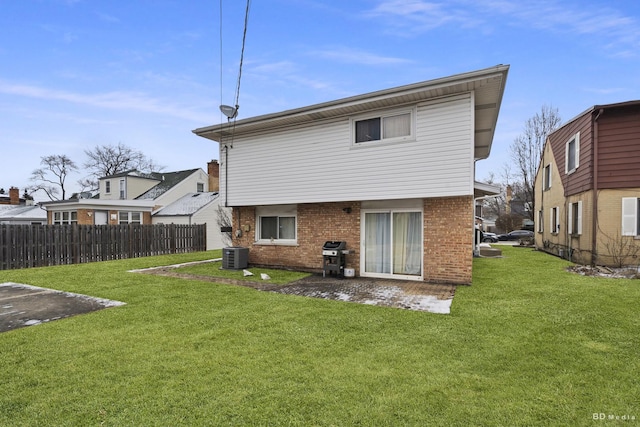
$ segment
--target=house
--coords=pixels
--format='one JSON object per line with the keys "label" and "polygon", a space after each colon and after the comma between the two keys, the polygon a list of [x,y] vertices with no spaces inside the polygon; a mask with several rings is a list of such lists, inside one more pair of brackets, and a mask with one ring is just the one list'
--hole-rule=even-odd
{"label": "house", "polygon": [[41,206],[35,204],[32,198],[26,194],[21,198],[17,187],[11,187],[7,196],[4,191],[0,192],[0,224],[29,225],[41,224],[46,223],[47,219],[46,212]]}
{"label": "house", "polygon": [[219,205],[219,196],[218,192],[197,192],[195,193],[188,193],[176,201],[164,207],[153,213],[151,221],[155,224],[168,224],[168,223],[189,225],[194,224],[207,224],[207,250],[218,249],[231,245],[231,240],[224,234],[219,231],[220,227],[219,215],[224,215],[224,210],[221,213],[220,208],[224,209]]}
{"label": "house", "polygon": [[617,266],[629,264],[637,265],[640,252],[640,126],[640,100],[619,103],[593,106],[550,134],[545,144],[535,183],[536,229],[535,239],[537,248],[566,258],[578,263]]}
{"label": "house", "polygon": [[196,129],[193,133],[219,143],[221,168],[220,191],[224,205],[233,208],[233,245],[249,247],[249,263],[316,270],[323,264],[322,248],[325,241],[343,241],[347,246],[346,266],[361,276],[407,279],[449,283],[471,283],[474,242],[474,197],[479,197],[474,188],[475,162],[489,156],[509,66],[500,65],[490,68],[266,115]]}
{"label": "house", "polygon": [[[48,212],[48,224],[93,224],[97,225],[114,224],[124,224],[185,223],[196,224],[217,216],[218,197],[213,198],[213,203],[205,204],[188,215],[174,215],[173,218],[181,216],[180,221],[169,221],[161,215],[157,221],[153,215],[162,212],[164,208],[178,202],[187,195],[191,197],[195,194],[209,194],[210,187],[217,190],[219,177],[219,163],[213,159],[208,165],[208,174],[200,168],[171,172],[161,172],[143,173],[133,170],[100,178],[99,183],[100,192],[97,197],[69,199],[42,203]],[[207,249],[222,248],[222,244],[218,243],[222,237],[217,222],[207,222],[208,239],[214,246]]]}

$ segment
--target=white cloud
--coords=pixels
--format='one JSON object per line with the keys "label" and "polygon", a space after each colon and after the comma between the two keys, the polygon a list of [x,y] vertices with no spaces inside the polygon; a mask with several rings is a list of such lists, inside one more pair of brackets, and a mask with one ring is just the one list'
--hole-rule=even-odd
{"label": "white cloud", "polygon": [[591,43],[598,43],[608,50],[608,54],[627,57],[640,50],[640,23],[637,17],[625,15],[622,11],[607,7],[586,5],[581,4],[576,6],[556,0],[536,0],[524,2],[517,2],[502,0],[450,0],[441,2],[422,0],[382,0],[366,15],[370,18],[378,19],[388,26],[396,29],[396,34],[415,35],[440,27],[453,25],[485,30],[489,27],[495,27],[496,19],[513,23],[527,27],[579,36],[593,36]]}
{"label": "white cloud", "polygon": [[327,59],[345,63],[350,63],[364,65],[372,65],[376,66],[381,65],[390,65],[405,64],[413,62],[402,58],[379,55],[361,50],[348,48],[349,47],[340,47],[338,48],[330,48],[313,52],[313,54]]}
{"label": "white cloud", "polygon": [[93,94],[78,93],[61,90],[50,89],[32,85],[16,84],[0,81],[0,93],[17,96],[52,101],[60,101],[93,107],[124,111],[135,111],[165,115],[196,122],[210,121],[210,114],[199,111],[194,111],[186,107],[160,99],[151,97],[143,93],[138,92],[116,91]]}

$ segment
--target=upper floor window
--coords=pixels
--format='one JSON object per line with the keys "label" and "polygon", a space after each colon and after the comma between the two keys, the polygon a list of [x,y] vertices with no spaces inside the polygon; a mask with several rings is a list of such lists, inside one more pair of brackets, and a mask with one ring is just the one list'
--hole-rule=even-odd
{"label": "upper floor window", "polygon": [[413,135],[413,118],[414,114],[412,110],[390,112],[382,115],[353,120],[354,142],[357,144],[375,141],[400,141],[410,139]]}
{"label": "upper floor window", "polygon": [[199,193],[204,192],[204,184],[199,182],[198,184],[197,182],[197,192]]}
{"label": "upper floor window", "polygon": [[550,163],[549,165],[545,166],[544,170],[543,179],[543,189],[548,191],[551,187],[551,174],[552,170],[551,165]]}
{"label": "upper floor window", "polygon": [[119,195],[120,199],[126,199],[126,183],[125,179],[120,179],[119,184]]}
{"label": "upper floor window", "polygon": [[565,151],[565,173],[569,174],[574,172],[578,168],[579,164],[580,140],[580,133],[578,132],[567,141]]}
{"label": "upper floor window", "polygon": [[640,236],[640,198],[631,197],[629,198],[622,198],[622,236]]}
{"label": "upper floor window", "polygon": [[77,224],[77,211],[53,211],[53,224]]}
{"label": "upper floor window", "polygon": [[111,182],[110,180],[106,180],[105,183],[105,192],[106,194],[110,194],[111,192]]}

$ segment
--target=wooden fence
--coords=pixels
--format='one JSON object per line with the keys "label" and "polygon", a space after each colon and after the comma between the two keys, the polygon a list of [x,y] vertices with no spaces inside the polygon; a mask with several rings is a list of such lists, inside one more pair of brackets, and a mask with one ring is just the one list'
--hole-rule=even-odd
{"label": "wooden fence", "polygon": [[168,224],[146,225],[137,224],[121,225],[75,225],[0,225],[0,270],[90,262],[141,257],[164,254],[183,253],[206,250],[206,225],[186,225]]}

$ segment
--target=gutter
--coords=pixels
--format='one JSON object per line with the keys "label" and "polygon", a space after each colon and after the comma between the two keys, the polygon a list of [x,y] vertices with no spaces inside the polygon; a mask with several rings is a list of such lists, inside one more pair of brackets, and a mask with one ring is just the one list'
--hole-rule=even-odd
{"label": "gutter", "polygon": [[600,108],[593,121],[592,129],[593,135],[593,191],[592,214],[592,220],[591,265],[595,265],[597,258],[597,240],[598,206],[598,153],[599,131],[599,125],[598,120],[604,112],[604,108]]}

